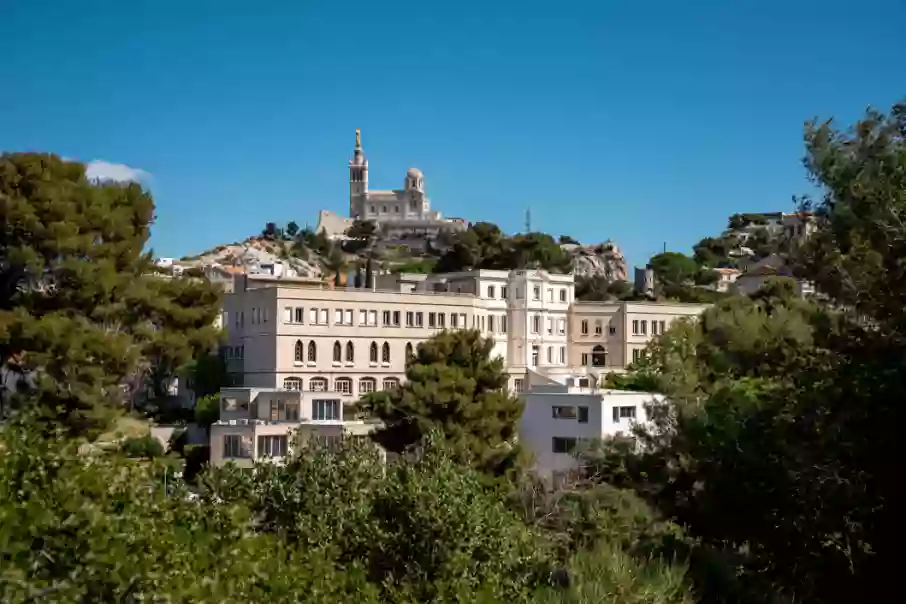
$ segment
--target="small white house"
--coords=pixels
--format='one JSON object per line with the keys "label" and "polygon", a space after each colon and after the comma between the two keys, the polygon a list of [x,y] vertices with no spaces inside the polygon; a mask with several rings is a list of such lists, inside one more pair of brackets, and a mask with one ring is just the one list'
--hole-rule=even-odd
{"label": "small white house", "polygon": [[534,456],[533,470],[539,477],[547,479],[579,469],[579,462],[571,453],[582,440],[593,441],[621,434],[629,435],[633,424],[647,422],[646,404],[663,402],[663,395],[643,392],[602,389],[593,386],[571,385],[579,382],[573,381],[562,384],[551,381],[547,384],[533,384],[522,395],[525,406],[519,428],[519,440]]}

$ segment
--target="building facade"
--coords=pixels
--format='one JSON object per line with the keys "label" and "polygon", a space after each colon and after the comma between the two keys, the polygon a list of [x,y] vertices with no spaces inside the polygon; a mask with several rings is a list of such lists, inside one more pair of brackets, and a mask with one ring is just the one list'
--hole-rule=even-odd
{"label": "building facade", "polygon": [[519,441],[532,455],[532,471],[543,479],[555,479],[580,470],[580,462],[573,452],[584,442],[591,442],[618,435],[631,436],[633,425],[647,423],[647,406],[653,403],[663,403],[663,397],[658,394],[599,389],[590,384],[580,384],[575,381],[554,382],[534,383],[528,391],[522,395],[525,405],[519,425]]}
{"label": "building facade", "polygon": [[601,372],[620,371],[639,357],[651,338],[664,332],[675,319],[698,316],[707,305],[651,302],[576,302],[572,275],[551,274],[541,270],[490,271],[474,270],[440,275],[378,275],[374,289],[331,289],[319,280],[253,275],[238,275],[233,291],[225,297],[224,323],[229,336],[224,350],[230,372],[241,375],[244,387],[337,392],[350,401],[376,389],[391,387],[404,378],[406,361],[420,343],[446,329],[476,329],[494,341],[494,353],[504,359],[513,390],[518,390],[527,369],[558,373],[572,366]]}

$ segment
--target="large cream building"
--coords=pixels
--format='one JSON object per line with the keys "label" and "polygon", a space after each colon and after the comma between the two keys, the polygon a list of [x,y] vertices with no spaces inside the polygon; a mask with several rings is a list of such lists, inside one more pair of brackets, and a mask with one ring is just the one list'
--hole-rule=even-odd
{"label": "large cream building", "polygon": [[[222,420],[212,428],[212,461],[271,457],[258,449],[285,454],[292,448],[288,433],[303,426],[321,435],[362,431],[360,423],[343,410],[369,391],[392,388],[405,379],[406,360],[420,343],[445,329],[477,329],[494,340],[494,352],[504,359],[512,391],[523,391],[529,371],[562,381],[569,379],[597,380],[607,372],[622,370],[638,356],[652,337],[664,332],[675,319],[701,314],[705,305],[643,302],[594,303],[575,301],[573,275],[551,274],[543,270],[473,271],[436,275],[380,275],[374,289],[331,289],[320,281],[262,275],[238,275],[232,292],[226,296],[224,322],[228,332],[226,355],[230,371],[242,376],[242,388],[222,392]],[[292,400],[292,413],[270,400]]]}

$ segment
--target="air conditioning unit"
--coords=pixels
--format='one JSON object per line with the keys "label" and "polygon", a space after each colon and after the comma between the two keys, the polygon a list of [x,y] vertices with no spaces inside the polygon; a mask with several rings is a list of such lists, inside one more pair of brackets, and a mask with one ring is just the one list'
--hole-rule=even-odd
{"label": "air conditioning unit", "polygon": [[569,387],[574,387],[575,383],[575,379],[573,378],[567,378],[566,381],[566,386]]}

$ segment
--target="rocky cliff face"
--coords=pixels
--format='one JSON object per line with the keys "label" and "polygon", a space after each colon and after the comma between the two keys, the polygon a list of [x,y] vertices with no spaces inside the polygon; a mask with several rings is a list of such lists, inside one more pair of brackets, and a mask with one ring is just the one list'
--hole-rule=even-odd
{"label": "rocky cliff face", "polygon": [[179,264],[185,267],[200,267],[215,265],[237,269],[247,273],[264,272],[272,272],[266,268],[280,263],[295,275],[302,277],[322,277],[323,273],[318,256],[311,251],[307,260],[288,254],[289,241],[272,241],[254,237],[242,242],[218,246],[197,256],[180,259]]}
{"label": "rocky cliff face", "polygon": [[617,245],[610,241],[592,245],[563,244],[562,248],[573,256],[574,271],[577,276],[590,277],[602,277],[610,281],[628,281],[627,265],[622,253]]}

